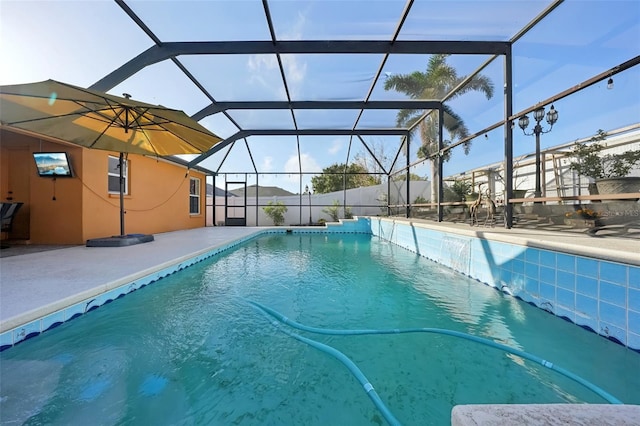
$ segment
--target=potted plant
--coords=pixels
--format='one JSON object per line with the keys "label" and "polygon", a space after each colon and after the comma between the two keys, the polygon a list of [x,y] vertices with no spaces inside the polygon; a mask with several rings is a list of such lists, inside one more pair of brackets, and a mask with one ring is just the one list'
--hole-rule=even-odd
{"label": "potted plant", "polygon": [[[515,163],[513,169],[513,179],[512,198],[520,199],[525,198],[528,191],[528,189],[520,189],[519,186],[527,181],[527,178],[523,179],[519,178],[518,166],[520,168],[519,163]],[[515,205],[522,205],[522,202],[512,203]]]}
{"label": "potted plant", "polygon": [[585,207],[581,207],[573,211],[565,212],[565,219],[564,223],[571,226],[576,227],[584,226],[591,227],[599,226],[603,225],[598,221],[602,214],[599,212]]}
{"label": "potted plant", "polygon": [[444,188],[444,198],[443,196],[445,202],[456,202],[469,200],[474,201],[473,196],[478,194],[472,194],[472,188],[471,184],[465,180],[461,179],[457,179],[449,186]]}
{"label": "potted plant", "polygon": [[640,177],[627,176],[635,166],[640,163],[640,150],[631,150],[616,154],[604,154],[600,153],[607,147],[603,142],[607,136],[606,132],[600,129],[588,142],[576,142],[570,154],[574,159],[570,164],[570,169],[575,171],[579,174],[594,179],[595,185],[589,185],[590,194],[614,194],[640,192]]}
{"label": "potted plant", "polygon": [[[520,161],[518,161],[513,164],[513,177],[512,198],[525,198],[526,194],[529,190],[527,189],[519,189],[519,186],[527,182],[528,178],[521,179],[519,175]],[[505,181],[502,175],[498,172],[494,175],[501,181],[502,181],[505,187],[506,187]],[[513,203],[517,205],[522,204],[522,202],[518,203]]]}
{"label": "potted plant", "polygon": [[[518,187],[528,181],[528,177],[521,178],[520,173],[520,160],[513,165],[513,187],[512,191],[513,195],[513,198],[525,198],[526,194],[530,189],[522,189]],[[514,203],[517,204],[523,204],[521,203]]]}

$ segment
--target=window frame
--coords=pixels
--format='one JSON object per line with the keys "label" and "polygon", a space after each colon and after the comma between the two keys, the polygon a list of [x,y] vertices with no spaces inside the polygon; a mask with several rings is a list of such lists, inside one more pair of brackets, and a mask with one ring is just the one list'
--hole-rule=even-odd
{"label": "window frame", "polygon": [[[119,195],[120,193],[119,170],[117,173],[112,171],[111,162],[115,159],[116,165],[115,170],[119,164],[119,157],[108,155],[108,184],[107,186],[108,194],[113,195]],[[123,195],[129,195],[129,179],[128,175],[130,164],[129,160],[125,158],[124,163],[124,170],[123,174],[124,182],[124,191]],[[115,191],[111,189],[111,182],[110,177],[115,177],[118,183],[118,187]]]}
{"label": "window frame", "polygon": [[[190,176],[189,185],[189,214],[192,216],[201,215],[201,179],[196,177]],[[191,207],[197,206],[197,211],[193,211]],[[194,181],[196,184],[195,189],[193,185]],[[193,204],[196,199],[197,203],[195,205]],[[194,188],[196,191],[196,193],[192,192]]]}

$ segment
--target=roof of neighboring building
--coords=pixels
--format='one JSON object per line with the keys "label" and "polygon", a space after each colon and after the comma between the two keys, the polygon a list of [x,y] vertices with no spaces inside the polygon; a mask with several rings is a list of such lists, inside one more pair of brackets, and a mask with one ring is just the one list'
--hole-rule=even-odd
{"label": "roof of neighboring building", "polygon": [[235,194],[231,192],[227,192],[221,188],[215,187],[211,184],[207,183],[206,188],[206,192],[207,196],[213,196],[214,194],[214,188],[215,190],[215,196],[218,197],[218,196],[223,197],[223,196],[236,197],[236,194]]}
{"label": "roof of neighboring building", "polygon": [[[169,161],[188,167],[189,161],[188,161],[176,156],[168,156],[164,157],[161,157]],[[204,167],[198,166],[200,165],[194,165],[196,166],[191,166],[190,169],[196,170],[206,174],[213,176],[217,174],[213,171]]]}
{"label": "roof of neighboring building", "polygon": [[[256,190],[260,197],[283,196],[296,195],[293,193],[278,187],[272,186],[262,186],[252,185],[246,187],[246,195],[254,197],[256,196]],[[230,191],[230,192],[238,196],[244,196],[245,191],[244,188],[241,188]]]}

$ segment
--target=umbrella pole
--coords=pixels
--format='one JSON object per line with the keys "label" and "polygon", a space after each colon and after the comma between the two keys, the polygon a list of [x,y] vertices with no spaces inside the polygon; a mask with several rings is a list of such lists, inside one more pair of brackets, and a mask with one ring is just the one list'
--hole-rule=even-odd
{"label": "umbrella pole", "polygon": [[120,235],[123,236],[125,235],[124,226],[124,213],[125,215],[124,208],[124,176],[123,172],[125,163],[124,162],[124,154],[125,153],[121,152],[119,158],[119,168],[120,190]]}

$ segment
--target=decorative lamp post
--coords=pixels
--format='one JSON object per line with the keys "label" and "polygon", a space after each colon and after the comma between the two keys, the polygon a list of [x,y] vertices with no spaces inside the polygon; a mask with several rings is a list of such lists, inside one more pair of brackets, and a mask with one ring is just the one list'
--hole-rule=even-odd
{"label": "decorative lamp post", "polygon": [[536,122],[532,132],[527,134],[526,130],[530,121],[526,114],[518,119],[518,124],[525,135],[535,135],[536,139],[536,160],[535,187],[534,198],[539,198],[542,196],[541,185],[541,169],[540,146],[540,134],[551,132],[553,125],[558,121],[558,113],[552,104],[546,115],[546,121],[550,126],[548,130],[543,130],[540,123],[545,116],[545,111],[544,107],[540,107],[533,112],[533,116]]}
{"label": "decorative lamp post", "polygon": [[309,204],[309,224],[311,227],[312,223],[312,219],[311,202],[311,192],[309,189],[308,185],[305,185],[305,193],[308,194]]}

